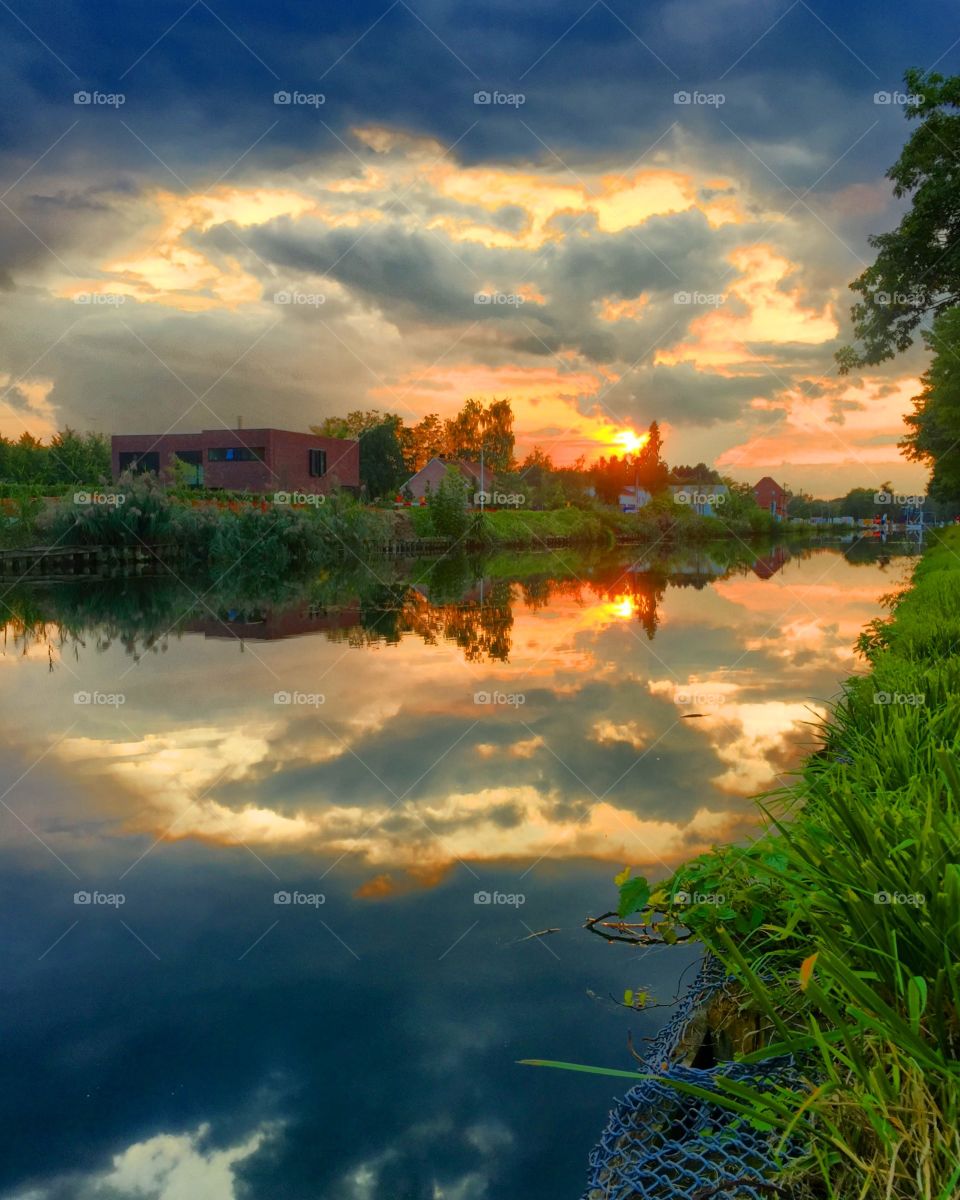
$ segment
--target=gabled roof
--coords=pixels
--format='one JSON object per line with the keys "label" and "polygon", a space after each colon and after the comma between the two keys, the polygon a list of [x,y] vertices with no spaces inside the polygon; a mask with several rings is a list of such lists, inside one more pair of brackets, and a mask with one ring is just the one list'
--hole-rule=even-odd
{"label": "gabled roof", "polygon": [[769,475],[761,478],[753,487],[754,492],[764,485],[769,485],[777,489],[782,492],[786,490]]}

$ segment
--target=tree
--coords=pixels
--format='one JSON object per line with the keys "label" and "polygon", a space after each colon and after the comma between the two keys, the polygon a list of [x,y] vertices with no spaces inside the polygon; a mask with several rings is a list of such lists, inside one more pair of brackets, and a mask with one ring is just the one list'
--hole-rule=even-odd
{"label": "tree", "polygon": [[905,418],[910,431],[899,444],[908,458],[932,468],[929,492],[934,499],[947,502],[960,500],[960,308],[955,308],[938,316],[931,331],[924,334],[925,341],[935,352],[931,365],[922,377],[923,391],[913,401],[914,411]]}
{"label": "tree", "polygon": [[634,474],[639,485],[652,495],[665,490],[669,476],[669,471],[662,457],[662,439],[657,421],[653,421],[649,427],[647,442],[636,455]]}
{"label": "tree", "polygon": [[871,236],[870,243],[878,252],[875,261],[850,286],[863,298],[851,308],[856,346],[844,346],[836,356],[842,374],[861,366],[878,364],[911,346],[914,331],[927,314],[938,314],[960,302],[960,112],[960,76],[949,77],[910,69],[905,76],[905,86],[912,99],[905,109],[908,119],[920,119],[896,163],[887,172],[898,198],[911,197],[910,207],[894,232]]}
{"label": "tree", "polygon": [[449,457],[464,459],[468,461],[479,461],[482,442],[482,432],[484,412],[481,402],[473,399],[467,399],[456,417],[445,422],[446,443],[446,452]]}
{"label": "tree", "polygon": [[406,477],[404,458],[398,434],[398,420],[388,419],[360,434],[360,481],[366,487],[368,498],[375,499],[395,493]]}
{"label": "tree", "polygon": [[515,440],[513,429],[514,418],[510,400],[493,400],[487,407],[481,418],[481,436],[485,459],[494,471],[509,471],[513,463]]}
{"label": "tree", "polygon": [[403,428],[400,435],[406,469],[411,475],[422,469],[432,458],[444,456],[446,447],[446,438],[443,420],[436,414],[428,414],[414,426]]}
{"label": "tree", "polygon": [[446,470],[436,490],[428,494],[427,501],[434,533],[438,536],[458,539],[466,533],[469,523],[469,514],[467,506],[467,485],[459,469],[451,465]]}
{"label": "tree", "polygon": [[356,410],[343,417],[328,417],[319,425],[311,426],[311,432],[319,436],[358,439],[364,433],[388,421],[402,424],[401,417],[387,413],[383,413],[378,410]]}

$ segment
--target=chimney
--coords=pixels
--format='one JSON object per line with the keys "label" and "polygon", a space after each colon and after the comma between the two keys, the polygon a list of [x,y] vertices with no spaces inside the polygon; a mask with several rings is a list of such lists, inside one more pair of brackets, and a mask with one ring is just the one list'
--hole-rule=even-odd
{"label": "chimney", "polygon": [[239,431],[243,429],[243,416],[238,414],[236,427]]}

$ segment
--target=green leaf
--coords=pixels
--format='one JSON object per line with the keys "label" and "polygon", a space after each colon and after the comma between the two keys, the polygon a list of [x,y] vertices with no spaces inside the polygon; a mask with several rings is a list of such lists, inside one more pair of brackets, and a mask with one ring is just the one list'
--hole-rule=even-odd
{"label": "green leaf", "polygon": [[638,1072],[596,1067],[559,1061],[526,1059],[524,1060],[517,1060],[519,1064],[568,1070],[572,1071],[631,1079],[635,1082],[639,1079]]}
{"label": "green leaf", "polygon": [[621,917],[625,917],[643,908],[649,898],[651,889],[645,878],[638,876],[623,883],[620,888],[620,900],[617,913]]}

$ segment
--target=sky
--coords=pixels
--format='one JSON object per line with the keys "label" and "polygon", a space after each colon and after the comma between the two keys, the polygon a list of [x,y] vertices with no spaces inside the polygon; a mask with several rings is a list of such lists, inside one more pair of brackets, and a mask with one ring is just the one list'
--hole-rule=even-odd
{"label": "sky", "polygon": [[58,0],[38,7],[2,0],[0,165],[0,433],[46,435],[65,425],[111,433],[265,425],[299,429],[356,408],[382,408],[414,421],[430,411],[450,417],[467,397],[512,399],[520,454],[539,444],[561,462],[608,451],[616,433],[660,421],[670,463],[705,461],[751,483],[765,474],[825,497],[857,485],[921,490],[927,473],[902,459],[896,445],[927,357],[919,345],[884,366],[840,379],[832,356],[849,338],[850,282],[873,260],[868,235],[894,228],[904,210],[884,176],[911,129],[903,114],[903,73],[909,66],[954,73],[960,60],[960,12],[941,0],[906,5],[787,0],[669,0],[636,8],[605,0],[466,6],[431,0],[326,5],[185,0],[139,5]]}

